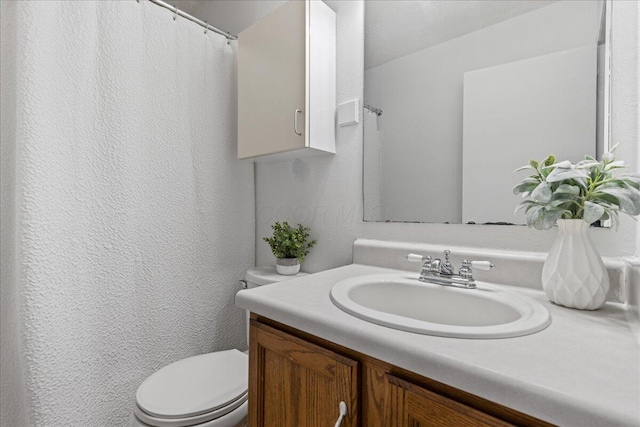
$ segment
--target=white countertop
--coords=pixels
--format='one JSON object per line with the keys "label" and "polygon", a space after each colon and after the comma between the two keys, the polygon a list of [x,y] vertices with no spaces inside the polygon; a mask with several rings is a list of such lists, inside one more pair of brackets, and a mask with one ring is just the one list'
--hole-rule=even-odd
{"label": "white countertop", "polygon": [[599,311],[581,311],[556,306],[548,301],[542,291],[509,287],[510,291],[528,296],[544,304],[552,315],[552,324],[541,332],[517,338],[479,340],[436,337],[400,331],[370,323],[347,314],[334,306],[329,297],[330,288],[340,280],[361,275],[387,273],[408,273],[404,271],[354,264],[304,277],[240,292],[236,295],[236,305],[255,313],[389,363],[552,423],[564,426],[640,426],[640,347],[626,319],[622,304],[608,303]]}

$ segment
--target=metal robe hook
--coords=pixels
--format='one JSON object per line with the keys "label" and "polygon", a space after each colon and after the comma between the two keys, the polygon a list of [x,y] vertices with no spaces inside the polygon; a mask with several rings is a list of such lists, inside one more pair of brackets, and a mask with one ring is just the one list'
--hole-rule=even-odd
{"label": "metal robe hook", "polygon": [[177,6],[174,5],[173,7],[174,9],[174,13],[173,20],[176,21],[178,14],[178,10]]}
{"label": "metal robe hook", "polygon": [[230,37],[230,33],[228,32],[226,33],[227,45],[230,45],[231,38]]}
{"label": "metal robe hook", "polygon": [[207,34],[208,29],[208,25],[207,21],[204,22],[205,24],[204,34]]}

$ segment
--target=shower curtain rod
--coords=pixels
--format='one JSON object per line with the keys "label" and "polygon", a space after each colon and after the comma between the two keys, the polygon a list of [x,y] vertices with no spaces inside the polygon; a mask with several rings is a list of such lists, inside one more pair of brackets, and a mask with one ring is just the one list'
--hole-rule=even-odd
{"label": "shower curtain rod", "polygon": [[364,108],[365,108],[379,116],[380,116],[383,114],[383,110],[381,109],[375,108],[369,105],[365,104],[364,103]]}
{"label": "shower curtain rod", "polygon": [[[169,4],[161,0],[149,0],[150,2],[174,12],[175,15],[180,16],[201,26],[205,28],[205,34],[208,30],[224,36],[229,40],[237,40],[237,36],[230,34],[210,25],[206,22],[199,19],[179,9],[175,6]],[[136,0],[139,2],[141,0]]]}

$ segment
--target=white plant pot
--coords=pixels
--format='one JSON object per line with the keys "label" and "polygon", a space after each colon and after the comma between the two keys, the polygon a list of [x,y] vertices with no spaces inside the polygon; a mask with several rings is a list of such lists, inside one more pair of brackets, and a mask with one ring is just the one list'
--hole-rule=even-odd
{"label": "white plant pot", "polygon": [[281,275],[293,275],[297,274],[300,270],[300,264],[297,258],[276,258],[276,268],[277,272]]}
{"label": "white plant pot", "polygon": [[559,233],[552,247],[544,264],[542,274],[542,286],[549,300],[559,305],[571,308],[593,310],[600,308],[605,302],[607,293],[609,289],[609,277],[601,257],[590,239],[588,232],[589,227],[587,223],[581,219],[560,219],[558,223]]}

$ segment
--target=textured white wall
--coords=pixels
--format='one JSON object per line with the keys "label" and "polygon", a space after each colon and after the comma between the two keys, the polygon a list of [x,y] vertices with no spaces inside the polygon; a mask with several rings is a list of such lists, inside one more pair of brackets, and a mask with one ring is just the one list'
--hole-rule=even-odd
{"label": "textured white wall", "polygon": [[[147,1],[37,2],[2,2],[2,205],[2,426],[25,426],[24,408],[28,408],[33,426],[124,426],[134,403],[135,390],[146,376],[172,361],[209,351],[245,346],[245,313],[233,305],[237,282],[254,262],[254,197],[252,165],[236,161],[236,45],[185,20],[173,21],[171,13]],[[11,89],[15,88],[17,100],[11,101]],[[5,198],[16,202],[4,207]],[[21,384],[27,384],[21,400]],[[16,25],[4,25],[7,18]],[[27,368],[20,376],[21,364]]]}
{"label": "textured white wall", "polygon": [[[557,233],[555,229],[544,232],[529,229],[523,226],[502,226],[382,223],[362,223],[362,125],[341,127],[337,131],[337,155],[271,164],[256,165],[256,253],[258,265],[273,264],[274,260],[267,245],[260,239],[270,233],[269,225],[276,220],[300,221],[311,227],[313,237],[318,238],[318,244],[312,251],[303,268],[313,272],[351,263],[352,257],[352,243],[358,237],[428,243],[446,246],[465,246],[513,250],[548,251]],[[613,140],[621,143],[617,156],[637,168],[637,64],[638,2],[614,2],[613,125]],[[331,1],[327,2],[338,14],[337,102],[341,103],[363,95],[363,1]],[[603,255],[612,256],[632,255],[635,251],[636,227],[634,220],[623,218],[619,230],[594,230],[593,236]]]}

